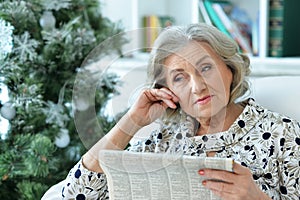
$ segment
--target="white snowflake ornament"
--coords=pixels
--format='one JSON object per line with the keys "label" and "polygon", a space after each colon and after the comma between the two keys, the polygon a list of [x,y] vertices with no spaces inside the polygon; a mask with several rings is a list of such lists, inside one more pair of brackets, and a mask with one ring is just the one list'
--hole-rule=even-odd
{"label": "white snowflake ornament", "polygon": [[29,32],[25,31],[21,36],[16,36],[14,37],[15,47],[14,49],[15,53],[19,55],[20,60],[25,62],[26,61],[28,60],[33,61],[37,56],[37,52],[34,50],[38,47],[39,43],[37,40],[33,39],[30,38],[30,36]]}
{"label": "white snowflake ornament", "polygon": [[5,21],[0,18],[0,60],[4,59],[7,55],[8,54],[12,51],[13,45],[13,40],[12,36],[14,27],[10,25],[10,23]]}

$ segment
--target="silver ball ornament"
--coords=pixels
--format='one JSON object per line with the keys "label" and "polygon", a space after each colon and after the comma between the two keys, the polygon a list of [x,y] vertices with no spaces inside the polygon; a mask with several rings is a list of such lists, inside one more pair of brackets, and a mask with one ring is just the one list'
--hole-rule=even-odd
{"label": "silver ball ornament", "polygon": [[43,29],[47,30],[51,30],[55,28],[55,26],[56,20],[51,11],[44,11],[42,16],[39,21],[40,24]]}
{"label": "silver ball ornament", "polygon": [[90,107],[90,103],[89,103],[88,99],[82,96],[80,97],[75,98],[74,102],[75,104],[75,108],[80,111],[84,111],[88,109]]}
{"label": "silver ball ornament", "polygon": [[6,119],[9,120],[13,119],[15,117],[16,113],[16,111],[11,102],[7,102],[5,103],[4,103],[0,110],[1,116]]}
{"label": "silver ball ornament", "polygon": [[58,136],[55,137],[55,142],[54,142],[56,146],[60,148],[64,148],[68,146],[70,142],[70,140],[69,131],[66,129],[61,129],[58,135]]}

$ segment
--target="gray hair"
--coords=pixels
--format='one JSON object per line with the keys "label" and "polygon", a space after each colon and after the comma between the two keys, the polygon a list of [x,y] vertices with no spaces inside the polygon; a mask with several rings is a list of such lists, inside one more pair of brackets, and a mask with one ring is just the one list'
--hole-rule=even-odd
{"label": "gray hair", "polygon": [[171,26],[165,29],[160,33],[153,46],[150,56],[148,67],[148,76],[150,80],[157,88],[166,86],[164,70],[163,66],[166,58],[172,54],[177,52],[191,41],[199,41],[208,43],[212,48],[220,57],[231,70],[233,74],[233,79],[231,87],[230,102],[234,101],[245,94],[249,89],[249,85],[245,77],[250,74],[250,62],[248,56],[245,55],[239,52],[239,48],[235,41],[214,27],[203,23],[196,24],[192,24],[187,26]]}

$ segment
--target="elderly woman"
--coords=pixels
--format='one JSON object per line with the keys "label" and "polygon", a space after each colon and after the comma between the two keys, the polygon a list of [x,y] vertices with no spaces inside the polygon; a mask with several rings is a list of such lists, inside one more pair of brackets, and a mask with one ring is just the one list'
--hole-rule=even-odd
{"label": "elderly woman", "polygon": [[[298,122],[280,114],[267,110],[250,98],[242,101],[238,101],[248,90],[248,84],[244,77],[250,74],[248,57],[240,53],[236,43],[215,28],[204,24],[193,24],[186,27],[169,27],[160,34],[154,45],[148,67],[149,77],[152,81],[154,87],[144,90],[137,99],[135,103],[114,127],[85,154],[80,161],[70,172],[62,191],[62,196],[66,199],[103,199],[108,198],[108,191],[106,179],[97,159],[98,152],[104,149],[125,149],[131,139],[140,128],[156,121],[160,122],[160,128],[152,132],[147,139],[129,147],[128,151],[164,153],[181,153],[185,155],[200,156],[230,157],[236,161],[234,165],[234,173],[219,170],[207,169],[199,169],[198,174],[206,178],[202,184],[222,199],[299,199],[300,195],[300,126]],[[223,181],[212,181],[218,179]]]}

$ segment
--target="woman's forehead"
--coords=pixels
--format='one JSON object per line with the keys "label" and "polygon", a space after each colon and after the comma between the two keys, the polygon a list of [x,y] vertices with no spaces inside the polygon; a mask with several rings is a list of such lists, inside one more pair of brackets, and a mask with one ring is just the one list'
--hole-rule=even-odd
{"label": "woman's forehead", "polygon": [[203,57],[210,57],[214,55],[212,54],[215,54],[212,49],[207,43],[203,42],[198,42],[194,41],[189,43],[178,51],[179,52],[173,53],[167,57],[164,63],[167,66],[173,66],[185,64],[195,64],[198,60],[199,59]]}

